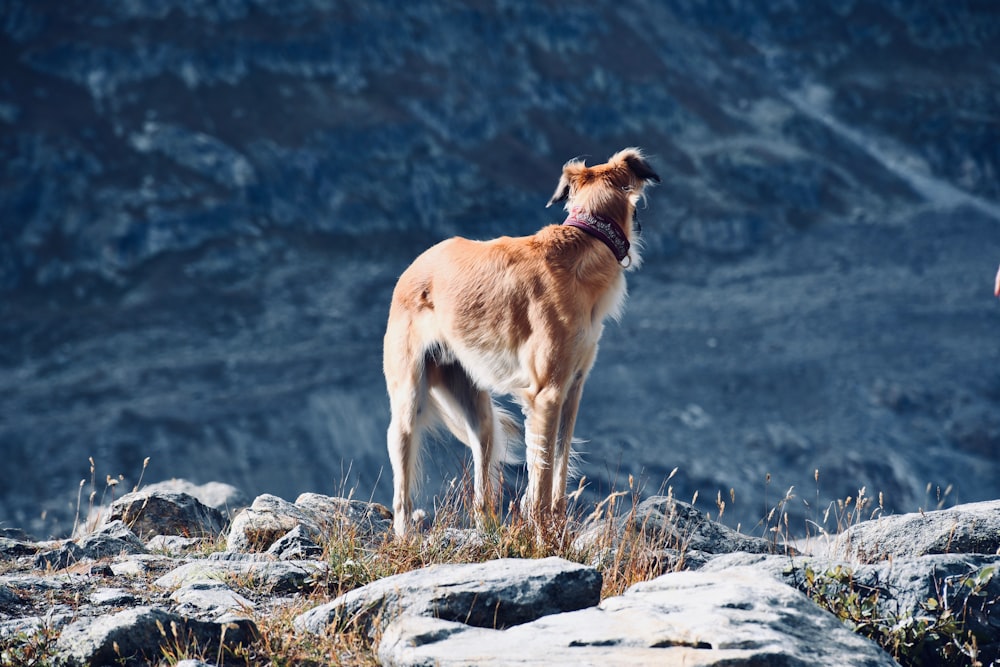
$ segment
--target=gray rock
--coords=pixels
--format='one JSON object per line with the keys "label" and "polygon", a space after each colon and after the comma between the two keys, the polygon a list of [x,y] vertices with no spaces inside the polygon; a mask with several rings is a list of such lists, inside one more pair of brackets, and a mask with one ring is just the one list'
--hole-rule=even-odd
{"label": "gray rock", "polygon": [[130,576],[137,577],[167,571],[176,567],[180,561],[171,557],[154,554],[137,554],[124,557],[110,564],[112,572],[115,576]]}
{"label": "gray rock", "polygon": [[312,534],[318,532],[318,526],[314,525],[310,517],[294,504],[276,496],[264,494],[257,497],[250,506],[237,514],[232,521],[227,538],[227,550],[240,552],[265,550],[281,537],[299,525],[306,525]]}
{"label": "gray rock", "polygon": [[[714,558],[701,570],[707,573],[723,573],[733,568],[752,568],[797,588],[813,598],[844,599],[852,592],[875,603],[878,615],[888,626],[908,618],[930,623],[948,609],[953,618],[960,619],[965,629],[975,634],[984,664],[989,664],[990,659],[1000,659],[1000,610],[995,602],[1000,599],[1000,556],[947,554],[895,559],[872,564],[857,564],[827,557],[791,557],[742,554],[732,554]],[[923,640],[924,664],[933,664],[941,659],[939,652],[951,641],[946,635],[928,633]],[[929,599],[934,599],[935,610],[928,607]]]}
{"label": "gray rock", "polygon": [[218,536],[224,529],[227,521],[219,511],[202,503],[194,497],[184,493],[153,491],[140,491],[125,495],[114,502],[110,507],[106,524],[119,519],[141,538],[156,535],[180,535],[189,537]]}
{"label": "gray rock", "polygon": [[195,498],[205,505],[219,511],[225,516],[230,517],[234,515],[241,509],[247,507],[250,503],[250,499],[243,491],[229,484],[218,482],[210,482],[198,485],[183,479],[172,479],[163,481],[145,486],[142,491],[148,493],[160,492],[177,493],[185,493]]}
{"label": "gray rock", "polygon": [[73,584],[74,580],[72,576],[39,576],[19,574],[17,575],[10,575],[0,578],[0,582],[14,589],[22,589],[26,591],[40,591],[42,592],[63,590]]}
{"label": "gray rock", "polygon": [[35,541],[30,535],[20,528],[0,527],[0,544],[5,540],[12,540],[20,542],[29,543]]}
{"label": "gray rock", "polygon": [[943,510],[886,516],[856,524],[837,536],[831,553],[841,557],[869,562],[891,558],[950,553],[985,554],[1000,554],[1000,500],[961,505]]}
{"label": "gray rock", "polygon": [[33,543],[5,537],[0,537],[0,560],[11,560],[22,557],[35,555],[41,549],[38,545]]}
{"label": "gray rock", "polygon": [[435,531],[430,534],[427,541],[429,548],[448,551],[460,551],[468,549],[480,549],[484,544],[483,534],[479,530],[473,529],[447,528],[442,531]]}
{"label": "gray rock", "polygon": [[68,542],[53,549],[40,552],[35,556],[34,564],[37,569],[52,569],[54,570],[63,569],[82,560],[87,557],[87,554],[80,546],[73,542]]}
{"label": "gray rock", "polygon": [[114,520],[104,525],[96,532],[76,540],[77,543],[86,555],[91,558],[97,559],[125,554],[137,554],[146,553],[146,549],[136,535],[120,520]]}
{"label": "gray rock", "polygon": [[367,540],[385,536],[391,528],[392,512],[382,504],[339,497],[334,497],[313,493],[302,493],[294,503],[313,517],[322,532],[338,534],[347,533]]}
{"label": "gray rock", "polygon": [[325,578],[327,570],[326,564],[318,561],[223,561],[197,560],[181,566],[164,575],[153,582],[156,587],[171,590],[205,580],[215,580],[223,582],[242,582],[257,589],[274,594],[294,592],[310,588]]}
{"label": "gray rock", "polygon": [[228,534],[227,549],[231,551],[262,551],[267,549],[277,540],[300,525],[311,540],[318,541],[332,534],[342,534],[346,532],[367,542],[381,538],[388,533],[391,523],[391,512],[380,504],[307,493],[300,495],[294,504],[270,494],[259,495],[250,507],[242,511],[234,518]]}
{"label": "gray rock", "polygon": [[801,593],[750,568],[739,568],[720,573],[684,572],[669,574],[632,587],[624,595],[607,599],[597,607],[549,616],[505,630],[486,629],[444,619],[403,616],[387,626],[378,649],[381,664],[397,666],[466,665],[592,665],[597,666],[672,665],[745,667],[767,665],[787,667],[893,667],[896,663],[875,644],[851,632],[832,615],[821,611]]}
{"label": "gray rock", "polygon": [[309,538],[304,527],[300,524],[273,543],[268,549],[267,553],[281,560],[316,559],[322,557],[323,549],[316,542]]}
{"label": "gray rock", "polygon": [[298,631],[323,633],[333,624],[354,624],[368,631],[384,626],[400,615],[423,615],[485,627],[507,627],[527,622],[545,615],[580,609],[598,604],[603,579],[597,570],[554,557],[537,560],[523,559],[502,559],[478,564],[436,565],[382,579],[350,592],[298,616],[293,623]]}
{"label": "gray rock", "polygon": [[[578,550],[594,553],[595,560],[606,558],[623,545],[628,545],[637,535],[642,537],[641,547],[661,551],[663,572],[679,567],[700,566],[706,559],[705,554],[718,554],[735,552],[770,553],[774,551],[773,545],[763,539],[745,535],[709,518],[689,504],[669,496],[653,496],[640,503],[634,512],[620,517],[611,524],[601,522],[582,532],[573,545]],[[685,557],[688,553],[692,554],[691,562],[687,564]]]}
{"label": "gray rock", "polygon": [[146,547],[149,551],[165,553],[175,555],[179,555],[205,542],[205,538],[195,537],[185,537],[177,535],[156,535],[147,540]]}
{"label": "gray rock", "polygon": [[232,590],[229,586],[218,580],[203,580],[187,584],[179,588],[171,594],[170,599],[177,604],[177,612],[189,616],[195,616],[201,618],[208,618],[217,622],[223,617],[248,617],[248,612],[253,611],[253,602]]}
{"label": "gray rock", "polygon": [[19,604],[22,602],[21,598],[10,589],[7,585],[0,583],[0,610],[8,608]]}
{"label": "gray rock", "polygon": [[101,588],[92,592],[89,597],[91,604],[99,606],[123,606],[135,604],[137,600],[136,596],[120,588]]}
{"label": "gray rock", "polygon": [[124,663],[130,665],[150,664],[160,657],[160,648],[174,639],[174,631],[181,637],[193,636],[200,646],[214,654],[223,641],[227,646],[250,642],[257,634],[256,626],[249,620],[224,625],[216,623],[197,621],[154,607],[144,606],[93,619],[81,619],[64,628],[56,644],[59,663],[70,667]]}

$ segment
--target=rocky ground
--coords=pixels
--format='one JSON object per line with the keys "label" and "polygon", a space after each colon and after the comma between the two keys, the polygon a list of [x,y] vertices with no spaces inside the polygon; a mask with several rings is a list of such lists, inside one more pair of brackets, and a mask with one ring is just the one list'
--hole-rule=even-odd
{"label": "rocky ground", "polygon": [[[391,514],[379,504],[305,493],[293,502],[264,494],[242,509],[237,490],[213,484],[210,490],[175,480],[128,494],[103,511],[99,523],[72,540],[39,542],[9,529],[0,541],[0,664],[9,665],[182,664],[186,665],[289,664],[465,665],[469,664],[662,665],[896,665],[1000,665],[1000,502],[985,502],[919,514],[881,517],[853,523],[844,532],[793,545],[738,534],[685,503],[663,496],[644,499],[624,514],[576,527],[552,556],[536,550],[530,558],[468,556],[489,553],[498,531],[433,526],[407,551],[389,549]],[[608,587],[627,564],[643,563],[642,576],[614,591]],[[378,563],[395,552],[393,563]]]}

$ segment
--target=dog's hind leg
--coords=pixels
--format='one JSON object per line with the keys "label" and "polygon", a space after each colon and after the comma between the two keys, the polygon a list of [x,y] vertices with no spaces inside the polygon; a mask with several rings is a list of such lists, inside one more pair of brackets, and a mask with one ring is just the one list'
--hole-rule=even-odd
{"label": "dog's hind leg", "polygon": [[399,333],[390,331],[393,335],[387,334],[384,361],[384,367],[391,408],[391,418],[387,433],[387,446],[393,473],[393,497],[394,531],[399,536],[405,536],[412,520],[412,494],[418,478],[418,466],[423,431],[432,418],[423,353],[414,354]]}
{"label": "dog's hind leg", "polygon": [[506,445],[506,438],[500,439],[504,431],[499,412],[495,407],[488,392],[477,387],[460,364],[453,362],[440,364],[429,364],[427,374],[430,394],[444,423],[453,434],[471,449],[473,461],[474,496],[475,511],[480,519],[487,514],[499,485],[500,449]]}

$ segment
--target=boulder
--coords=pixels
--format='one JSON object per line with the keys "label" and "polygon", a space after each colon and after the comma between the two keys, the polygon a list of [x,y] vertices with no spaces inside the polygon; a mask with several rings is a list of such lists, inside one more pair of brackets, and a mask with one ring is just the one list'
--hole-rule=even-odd
{"label": "boulder", "polygon": [[152,664],[161,657],[161,648],[175,641],[175,637],[185,640],[190,636],[196,639],[199,646],[205,648],[211,655],[215,655],[220,645],[232,646],[249,643],[258,633],[252,621],[244,620],[222,624],[192,620],[156,607],[144,606],[126,610],[109,616],[83,619],[72,623],[63,630],[56,643],[57,663],[70,667],[112,664],[141,665]]}
{"label": "boulder", "polygon": [[76,542],[88,557],[97,559],[125,554],[141,554],[147,552],[139,538],[120,520],[114,520],[102,526],[97,532],[79,538]]}
{"label": "boulder", "polygon": [[833,554],[844,558],[868,562],[901,557],[954,553],[994,555],[1000,553],[1000,500],[960,505],[944,510],[885,516],[856,524],[837,536],[832,547]]}
{"label": "boulder", "polygon": [[172,479],[163,481],[145,486],[142,491],[149,493],[159,492],[178,493],[184,493],[195,498],[205,505],[219,511],[225,516],[230,517],[250,504],[250,499],[244,492],[232,485],[219,482],[210,482],[199,485],[183,479]]}
{"label": "boulder", "polygon": [[489,628],[504,628],[530,621],[545,615],[581,609],[599,603],[602,575],[595,569],[554,557],[542,559],[503,559],[474,564],[436,565],[382,579],[350,592],[298,616],[294,622],[296,630],[322,634],[332,625],[351,624],[369,631],[385,625],[400,615],[422,615]]}
{"label": "boulder", "polygon": [[385,538],[391,526],[391,512],[380,504],[310,493],[299,495],[294,504],[270,494],[258,496],[250,507],[243,510],[234,518],[228,534],[227,547],[228,551],[265,551],[277,540],[298,526],[302,527],[306,537],[315,542],[322,542],[325,535],[349,533],[367,543]]}
{"label": "boulder", "polygon": [[185,493],[144,490],[127,494],[111,504],[105,523],[121,520],[142,539],[157,535],[178,535],[189,537],[218,536],[224,529],[227,521],[219,511],[202,503],[194,497]]}
{"label": "boulder", "polygon": [[394,621],[386,629],[378,649],[381,664],[394,666],[469,665],[590,665],[601,666],[668,665],[746,667],[766,665],[789,667],[892,667],[897,664],[875,644],[859,636],[794,589],[747,567],[719,573],[678,572],[636,585],[621,596],[609,598],[596,607],[545,617],[504,630],[476,627],[450,619],[404,615]]}
{"label": "boulder", "polygon": [[299,525],[303,525],[312,533],[318,533],[319,529],[308,515],[293,503],[269,494],[264,494],[257,497],[249,507],[244,509],[233,518],[227,537],[227,550],[241,552],[266,550],[281,537]]}
{"label": "boulder", "polygon": [[40,551],[40,547],[35,543],[4,537],[0,537],[0,560],[12,560],[26,556],[32,556],[36,554]]}
{"label": "boulder", "polygon": [[712,520],[689,504],[669,496],[653,496],[640,503],[634,512],[620,517],[609,525],[601,523],[583,532],[573,546],[584,551],[616,548],[620,545],[629,543],[629,539],[638,535],[644,538],[645,543],[659,549],[671,549],[678,553],[697,552],[704,554],[718,554],[735,552],[768,553],[775,551],[774,546],[766,540],[739,533],[720,523]]}
{"label": "boulder", "polygon": [[39,569],[49,570],[50,569],[56,570],[66,568],[88,557],[87,553],[77,544],[73,542],[67,542],[54,548],[42,551],[36,554],[34,561],[34,566]]}
{"label": "boulder", "polygon": [[281,560],[317,559],[322,557],[323,549],[309,537],[305,528],[300,524],[273,543],[268,549],[267,553]]}

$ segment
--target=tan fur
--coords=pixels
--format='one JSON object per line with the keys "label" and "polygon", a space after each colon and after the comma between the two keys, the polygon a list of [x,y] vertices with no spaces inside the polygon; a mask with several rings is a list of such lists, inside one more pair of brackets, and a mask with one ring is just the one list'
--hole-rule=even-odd
{"label": "tan fur", "polygon": [[[575,421],[584,383],[595,359],[605,317],[619,317],[627,293],[623,268],[605,244],[573,226],[550,225],[531,236],[478,242],[457,237],[441,242],[420,255],[400,278],[394,290],[384,342],[384,370],[392,413],[387,439],[394,480],[394,528],[400,536],[407,532],[412,510],[411,498],[423,432],[441,422],[473,451],[475,501],[479,511],[485,510],[497,490],[500,468],[517,428],[509,416],[494,405],[491,394],[510,394],[524,412],[529,482],[521,505],[540,523],[552,512],[564,513],[568,463]],[[631,148],[616,153],[606,164],[589,167],[579,160],[567,162],[551,204],[565,200],[567,209],[580,208],[615,220],[633,244],[626,265],[637,266],[640,260],[632,227],[635,206],[649,180],[660,181],[638,149]]]}

